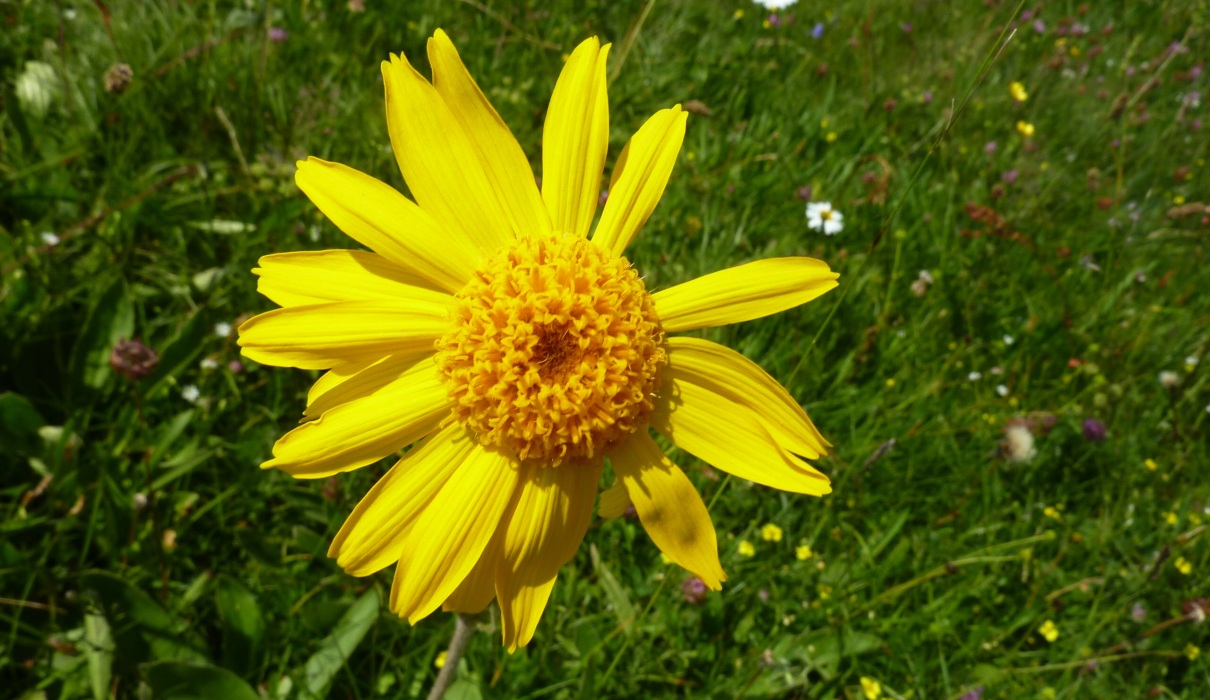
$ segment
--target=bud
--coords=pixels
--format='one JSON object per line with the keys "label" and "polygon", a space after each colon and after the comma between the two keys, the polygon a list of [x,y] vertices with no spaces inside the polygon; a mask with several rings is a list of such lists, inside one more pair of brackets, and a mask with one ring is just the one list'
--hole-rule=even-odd
{"label": "bud", "polygon": [[111,370],[130,380],[136,381],[148,376],[155,369],[159,358],[155,351],[144,345],[138,338],[132,340],[120,339],[111,352],[110,361]]}
{"label": "bud", "polygon": [[133,77],[133,72],[131,68],[128,64],[123,63],[112,65],[106,72],[104,76],[104,89],[108,92],[114,94],[121,94],[127,89]]}

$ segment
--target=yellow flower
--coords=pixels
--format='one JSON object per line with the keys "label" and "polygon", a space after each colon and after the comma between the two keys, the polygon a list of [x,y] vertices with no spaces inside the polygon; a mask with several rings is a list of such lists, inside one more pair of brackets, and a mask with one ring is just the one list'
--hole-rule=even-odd
{"label": "yellow flower", "polygon": [[443,668],[447,662],[448,652],[443,650],[437,654],[434,660],[434,666],[439,669]]}
{"label": "yellow flower", "polygon": [[1173,512],[1168,512],[1163,515],[1166,524],[1171,525],[1177,525],[1179,521],[1178,516]]}
{"label": "yellow flower", "polygon": [[1044,516],[1051,518],[1057,521],[1061,519],[1061,515],[1058,510],[1054,507],[1048,506],[1043,511]]}
{"label": "yellow flower", "polygon": [[1156,462],[1153,459],[1147,458],[1144,463],[1145,468],[1151,471],[1157,470],[1158,466]]}
{"label": "yellow flower", "polygon": [[827,133],[825,138],[828,143],[835,142],[838,138],[838,133],[833,131]]}
{"label": "yellow flower", "polygon": [[283,307],[254,317],[239,329],[243,355],[262,364],[326,371],[309,393],[304,423],[279,440],[264,465],[301,478],[323,478],[378,462],[414,445],[360,502],[333,541],[328,553],[351,575],[368,576],[397,562],[390,608],[413,624],[438,609],[473,613],[498,600],[504,644],[511,650],[530,642],[561,566],[573,557],[588,528],[606,455],[617,481],[602,502],[619,514],[631,506],[658,548],[715,590],[725,579],[709,514],[694,486],[648,434],[653,427],[680,448],[741,479],[816,497],[830,492],[830,480],[807,462],[825,454],[828,445],[790,394],[743,355],[703,339],[670,334],[746,321],[798,306],[836,287],[837,274],[817,259],[764,259],[651,293],[623,253],[653,211],[673,170],[684,137],[687,115],[678,105],[655,113],[632,137],[612,175],[607,202],[592,233],[609,141],[605,47],[594,37],[578,45],[562,69],[547,111],[540,190],[521,147],[469,74],[447,35],[439,29],[427,44],[433,83],[398,55],[383,63],[389,133],[398,164],[415,203],[384,183],[349,167],[312,158],[299,163],[295,182],[337,227],[372,251],[336,250],[268,255],[258,262],[259,291]]}
{"label": "yellow flower", "polygon": [[774,542],[779,542],[782,540],[783,532],[781,528],[775,524],[770,523],[763,526],[760,531],[762,539],[765,541]]}
{"label": "yellow flower", "polygon": [[1053,643],[1059,636],[1059,630],[1053,621],[1048,619],[1041,626],[1038,631],[1045,638],[1048,643]]}
{"label": "yellow flower", "polygon": [[736,20],[742,19],[745,15],[745,10],[741,8],[734,11],[733,18]]}
{"label": "yellow flower", "polygon": [[751,557],[755,555],[755,549],[751,542],[745,540],[741,540],[737,547],[737,551],[740,556],[747,557]]}
{"label": "yellow flower", "polygon": [[1018,81],[1013,81],[1008,88],[1012,99],[1018,102],[1025,102],[1028,98],[1028,94],[1024,85]]}
{"label": "yellow flower", "polygon": [[1034,136],[1035,132],[1035,128],[1033,124],[1025,121],[1018,121],[1016,125],[1016,129],[1023,137],[1030,138]]}
{"label": "yellow flower", "polygon": [[1184,652],[1187,658],[1191,661],[1196,660],[1200,655],[1201,651],[1199,647],[1189,642],[1185,648]]}
{"label": "yellow flower", "polygon": [[871,678],[862,676],[860,680],[862,691],[867,700],[878,700],[882,694],[882,690],[879,682]]}
{"label": "yellow flower", "polygon": [[1057,695],[1056,690],[1052,687],[1047,686],[1040,691],[1040,695],[1043,700],[1054,700]]}
{"label": "yellow flower", "polygon": [[795,551],[796,557],[799,561],[804,561],[810,559],[813,555],[813,551],[809,545],[802,545],[797,547]]}
{"label": "yellow flower", "polygon": [[1179,572],[1184,575],[1191,575],[1193,567],[1191,563],[1185,557],[1179,557],[1174,561],[1174,565]]}
{"label": "yellow flower", "polygon": [[818,587],[818,595],[820,600],[826,600],[830,599],[833,589],[830,585],[824,584],[820,584]]}

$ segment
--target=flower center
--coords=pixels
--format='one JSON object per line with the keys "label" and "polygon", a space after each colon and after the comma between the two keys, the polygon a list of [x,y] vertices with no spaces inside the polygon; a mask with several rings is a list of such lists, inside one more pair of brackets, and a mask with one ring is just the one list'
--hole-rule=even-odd
{"label": "flower center", "polygon": [[485,261],[468,284],[455,297],[450,330],[438,341],[437,364],[455,402],[454,416],[476,434],[481,444],[511,450],[520,459],[540,459],[553,465],[599,456],[609,443],[643,428],[653,407],[658,370],[665,360],[662,331],[645,285],[626,259],[610,255],[588,240],[557,235],[525,239]]}

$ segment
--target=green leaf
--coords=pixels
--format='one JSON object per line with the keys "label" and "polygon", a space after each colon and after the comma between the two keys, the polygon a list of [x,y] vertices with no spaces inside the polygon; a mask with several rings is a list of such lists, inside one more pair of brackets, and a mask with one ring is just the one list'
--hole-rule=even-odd
{"label": "green leaf", "polygon": [[112,374],[109,364],[109,358],[113,348],[119,340],[133,337],[135,318],[134,308],[125,280],[118,277],[100,296],[91,310],[76,344],[73,355],[73,375],[77,383],[94,389],[102,387]]}
{"label": "green leaf", "polygon": [[594,570],[613,611],[618,619],[619,625],[625,628],[628,634],[631,628],[637,613],[625,590],[614,576],[601,560],[599,552],[594,544],[590,544],[590,555]]}
{"label": "green leaf", "polygon": [[167,380],[189,365],[202,350],[207,330],[204,315],[200,312],[194,314],[181,328],[177,335],[165,346],[155,370],[141,382],[140,387],[146,397],[163,387]]}
{"label": "green leaf", "polygon": [[187,622],[169,613],[146,594],[124,578],[103,571],[92,571],[81,574],[81,584],[84,590],[89,591],[101,606],[112,631],[118,657],[131,664],[160,659],[206,661],[205,646]]}
{"label": "green leaf", "polygon": [[82,649],[88,665],[89,684],[94,698],[100,700],[110,697],[110,689],[114,650],[114,643],[109,624],[103,616],[95,614],[87,614],[84,619],[84,642]]}
{"label": "green leaf", "polygon": [[265,630],[265,624],[257,598],[237,580],[227,575],[221,575],[216,580],[216,605],[223,628],[223,657],[225,666],[246,678],[259,667]]}
{"label": "green leaf", "polygon": [[41,452],[42,441],[38,433],[39,428],[45,426],[45,420],[29,400],[19,394],[5,392],[0,394],[0,445],[4,445],[6,452],[27,456]]}
{"label": "green leaf", "polygon": [[320,649],[307,660],[304,670],[305,678],[303,688],[305,694],[318,698],[326,697],[335,675],[342,667],[378,617],[380,605],[379,595],[376,589],[370,589],[350,606],[331,633],[321,642]]}
{"label": "green leaf", "polygon": [[206,664],[177,661],[162,661],[143,665],[144,676],[155,700],[212,700],[220,698],[224,700],[261,700],[255,690],[231,671]]}

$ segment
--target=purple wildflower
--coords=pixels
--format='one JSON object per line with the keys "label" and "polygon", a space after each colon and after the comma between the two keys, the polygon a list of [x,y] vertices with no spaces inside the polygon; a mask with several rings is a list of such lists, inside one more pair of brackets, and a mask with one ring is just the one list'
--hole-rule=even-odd
{"label": "purple wildflower", "polygon": [[109,361],[111,369],[127,379],[134,381],[142,379],[150,374],[155,368],[159,359],[156,352],[143,344],[141,340],[137,338],[133,340],[120,339],[112,349]]}
{"label": "purple wildflower", "polygon": [[1147,610],[1140,602],[1136,602],[1132,605],[1130,613],[1131,619],[1137,623],[1143,622],[1147,616]]}
{"label": "purple wildflower", "polygon": [[1087,418],[1083,421],[1082,430],[1084,439],[1090,442],[1099,442],[1105,440],[1107,435],[1107,429],[1105,424],[1100,420],[1093,418]]}
{"label": "purple wildflower", "polygon": [[962,694],[959,698],[959,700],[981,700],[983,695],[984,690],[984,686],[977,686]]}
{"label": "purple wildflower", "polygon": [[809,185],[803,185],[796,190],[796,194],[797,198],[803,201],[811,201],[813,194],[813,188]]}
{"label": "purple wildflower", "polygon": [[993,140],[986,143],[984,147],[984,151],[989,155],[993,154],[997,151],[998,145],[996,141]]}
{"label": "purple wildflower", "polygon": [[695,576],[686,579],[682,585],[682,594],[685,601],[694,605],[701,605],[705,602],[708,592],[708,588],[700,578]]}
{"label": "purple wildflower", "polygon": [[1003,182],[1010,185],[1015,183],[1018,177],[1018,172],[1015,168],[1007,171],[1002,174],[1001,178]]}
{"label": "purple wildflower", "polygon": [[1035,32],[1040,34],[1046,32],[1046,25],[1040,18],[1034,22],[1032,26]]}
{"label": "purple wildflower", "polygon": [[268,31],[269,40],[276,42],[285,42],[288,38],[288,34],[284,28],[278,27],[271,27]]}
{"label": "purple wildflower", "polygon": [[825,31],[824,23],[818,21],[814,26],[811,32],[812,38],[816,39],[820,39]]}

